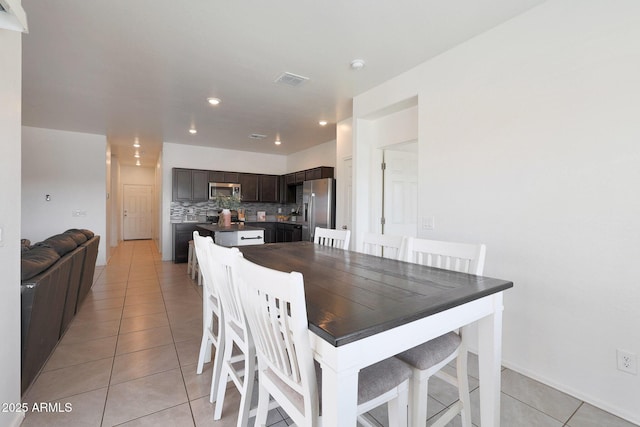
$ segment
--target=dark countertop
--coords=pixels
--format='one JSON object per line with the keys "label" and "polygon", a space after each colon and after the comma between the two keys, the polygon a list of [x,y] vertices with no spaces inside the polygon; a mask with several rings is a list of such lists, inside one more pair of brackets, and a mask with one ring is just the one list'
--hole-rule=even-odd
{"label": "dark countertop", "polygon": [[248,231],[259,230],[265,230],[262,228],[253,226],[249,226],[242,223],[232,224],[228,227],[220,226],[216,224],[197,224],[197,227],[216,233],[217,232],[234,232],[246,230]]}
{"label": "dark countertop", "polygon": [[275,221],[266,220],[268,221],[246,221],[244,222],[254,224],[259,223],[278,224],[302,225],[304,223],[300,221],[279,221],[273,220]]}

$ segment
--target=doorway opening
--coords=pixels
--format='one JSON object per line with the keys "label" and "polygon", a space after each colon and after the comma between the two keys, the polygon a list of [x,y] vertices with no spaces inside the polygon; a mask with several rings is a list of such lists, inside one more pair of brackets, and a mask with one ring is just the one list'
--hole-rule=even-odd
{"label": "doorway opening", "polygon": [[381,234],[417,237],[418,195],[418,144],[415,140],[384,147],[382,151],[382,184],[381,199],[382,203]]}
{"label": "doorway opening", "polygon": [[144,240],[152,238],[153,208],[152,209],[153,195],[153,188],[149,185],[135,185],[125,184],[123,194],[123,240]]}

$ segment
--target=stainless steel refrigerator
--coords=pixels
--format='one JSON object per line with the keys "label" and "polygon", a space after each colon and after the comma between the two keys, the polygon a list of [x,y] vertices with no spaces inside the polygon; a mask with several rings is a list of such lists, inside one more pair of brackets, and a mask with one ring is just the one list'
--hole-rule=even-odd
{"label": "stainless steel refrigerator", "polygon": [[314,235],[315,227],[328,228],[335,228],[335,180],[331,178],[326,178],[308,181],[304,181],[303,186],[302,215],[303,219],[302,230],[302,240],[307,241],[314,241]]}

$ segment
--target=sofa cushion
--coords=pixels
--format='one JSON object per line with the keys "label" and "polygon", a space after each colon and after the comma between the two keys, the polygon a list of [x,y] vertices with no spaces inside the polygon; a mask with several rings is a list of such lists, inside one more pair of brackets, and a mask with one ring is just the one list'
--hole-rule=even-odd
{"label": "sofa cushion", "polygon": [[66,231],[62,234],[68,235],[75,241],[77,245],[79,245],[87,241],[87,236],[81,230],[75,229],[70,229]]}
{"label": "sofa cushion", "polygon": [[29,239],[21,239],[21,252],[23,252],[31,249],[31,243]]}
{"label": "sofa cushion", "polygon": [[52,248],[44,244],[37,244],[29,250],[22,253],[21,258],[21,280],[27,280],[41,273],[54,264],[60,257],[58,253]]}
{"label": "sofa cushion", "polygon": [[58,234],[48,238],[42,242],[50,246],[61,256],[75,249],[78,245],[72,237],[68,235],[64,234]]}
{"label": "sofa cushion", "polygon": [[94,237],[94,233],[91,230],[85,229],[80,229],[81,232],[84,233],[87,238],[88,239],[92,239],[90,238]]}

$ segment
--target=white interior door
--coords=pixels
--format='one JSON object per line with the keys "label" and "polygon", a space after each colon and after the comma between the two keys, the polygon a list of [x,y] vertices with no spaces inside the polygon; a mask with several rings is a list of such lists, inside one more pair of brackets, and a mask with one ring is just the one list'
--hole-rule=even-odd
{"label": "white interior door", "polygon": [[413,142],[385,148],[383,152],[385,167],[383,171],[383,216],[384,220],[383,233],[391,235],[417,236],[417,215],[418,181],[417,142]]}
{"label": "white interior door", "polygon": [[152,239],[152,201],[153,197],[152,190],[152,186],[144,185],[124,185],[123,200],[123,240]]}

